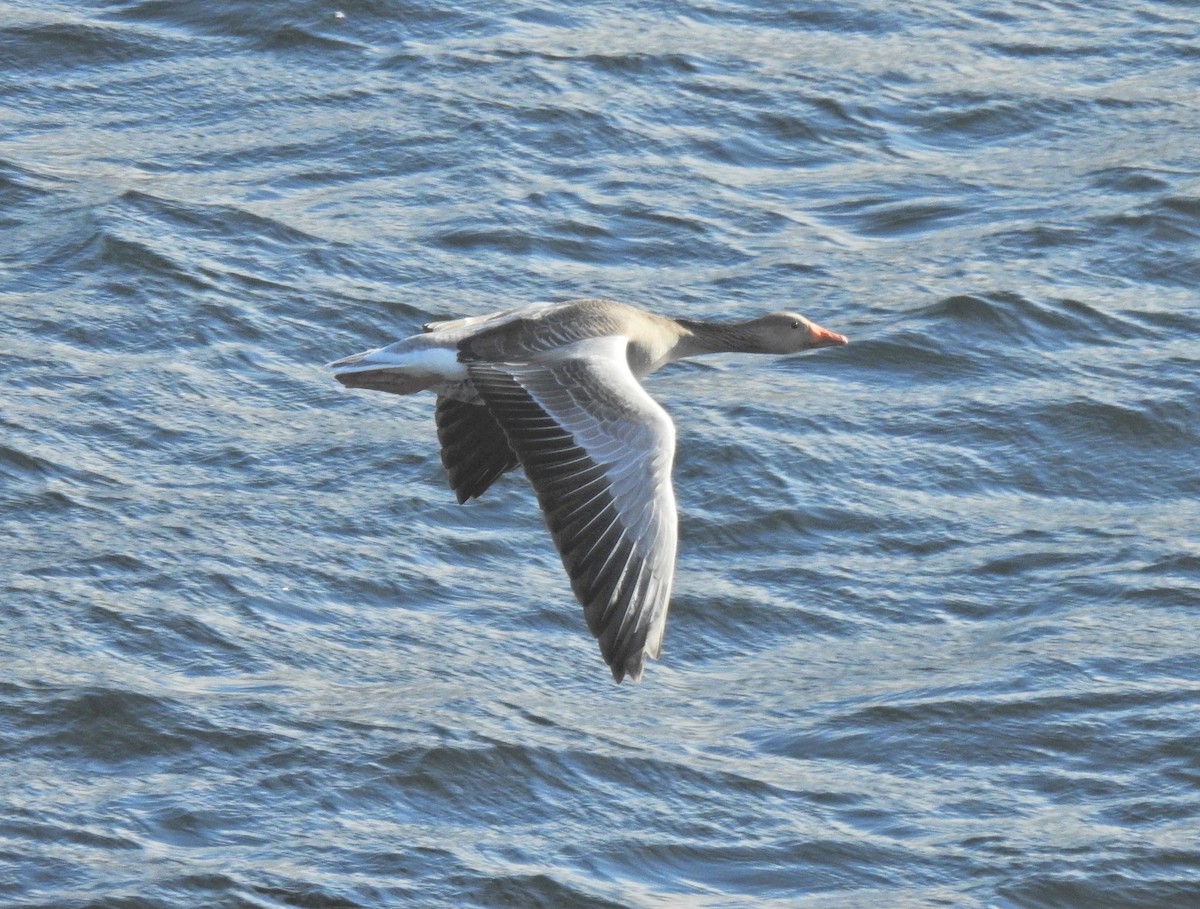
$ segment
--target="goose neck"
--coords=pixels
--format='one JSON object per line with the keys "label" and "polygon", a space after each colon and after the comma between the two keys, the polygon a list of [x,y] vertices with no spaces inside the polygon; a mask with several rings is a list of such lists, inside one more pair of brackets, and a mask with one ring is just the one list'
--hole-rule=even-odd
{"label": "goose neck", "polygon": [[679,345],[681,356],[689,356],[733,352],[758,352],[762,350],[762,340],[747,330],[748,322],[711,322],[678,318],[677,322],[683,330]]}

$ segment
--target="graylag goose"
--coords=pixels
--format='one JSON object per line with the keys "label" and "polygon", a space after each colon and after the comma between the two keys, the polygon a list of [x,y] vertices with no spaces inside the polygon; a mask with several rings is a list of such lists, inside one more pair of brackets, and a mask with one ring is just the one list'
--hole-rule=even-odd
{"label": "graylag goose", "polygon": [[558,303],[538,303],[481,316],[428,323],[423,333],[331,363],[336,379],[346,386],[406,395],[429,389],[437,394],[435,418],[443,465],[460,504],[483,494],[499,476],[521,465],[529,479],[585,617],[616,682],[627,676],[640,682],[646,657],[659,656],[673,579],[677,537],[677,514],[671,479],[676,435],[671,419],[639,381],[665,364],[686,357],[724,352],[786,354],[847,343],[847,339],[791,312],[777,312],[739,323],[665,318],[619,302],[589,299]]}

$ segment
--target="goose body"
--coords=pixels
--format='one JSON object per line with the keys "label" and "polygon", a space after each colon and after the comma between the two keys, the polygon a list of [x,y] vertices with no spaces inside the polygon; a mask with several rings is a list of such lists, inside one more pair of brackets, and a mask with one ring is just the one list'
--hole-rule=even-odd
{"label": "goose body", "polygon": [[671,481],[675,430],[667,413],[645,392],[640,380],[665,364],[684,357],[722,352],[787,354],[847,341],[792,312],[778,312],[743,322],[722,323],[668,318],[610,300],[579,300],[560,303],[537,303],[486,315],[428,323],[423,333],[330,364],[342,385],[406,395],[429,389],[437,394],[435,417],[443,465],[460,504],[483,494],[498,477],[520,465],[530,480],[586,620],[617,683],[627,676],[640,681],[646,657],[659,655],[673,578],[678,521]]}

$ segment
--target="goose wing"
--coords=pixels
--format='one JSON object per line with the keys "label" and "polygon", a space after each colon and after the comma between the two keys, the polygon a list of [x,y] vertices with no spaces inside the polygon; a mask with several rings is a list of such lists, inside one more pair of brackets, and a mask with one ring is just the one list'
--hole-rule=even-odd
{"label": "goose wing", "polygon": [[508,443],[506,434],[489,412],[487,405],[468,403],[445,396],[438,396],[435,417],[438,438],[441,446],[441,459],[451,486],[460,505],[472,497],[479,498],[500,475],[519,466],[519,459]]}
{"label": "goose wing", "polygon": [[669,416],[647,393],[629,369],[623,335],[574,342],[523,363],[468,363],[471,379],[527,473],[588,624],[617,682],[627,675],[639,681],[646,656],[659,656],[673,577],[677,537],[677,515],[671,480],[675,432]]}

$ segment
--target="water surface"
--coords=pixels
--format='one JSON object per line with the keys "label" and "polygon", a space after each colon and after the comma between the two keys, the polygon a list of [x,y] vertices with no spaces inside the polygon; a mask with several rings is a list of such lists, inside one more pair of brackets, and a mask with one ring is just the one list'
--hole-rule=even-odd
{"label": "water surface", "polygon": [[[13,907],[1067,907],[1200,906],[1200,297],[1200,14],[1183,2],[738,3],[433,6],[423,3],[8,2],[0,3],[0,666],[0,902]],[[647,383],[679,425],[680,564],[664,650],[639,686],[611,684],[527,488],[514,474],[469,507],[455,506],[437,460],[430,400],[345,392],[321,364],[412,332],[424,321],[579,295],[614,297],[668,314],[735,318],[786,305],[853,339],[849,347],[778,360],[726,356],[671,367]]]}

